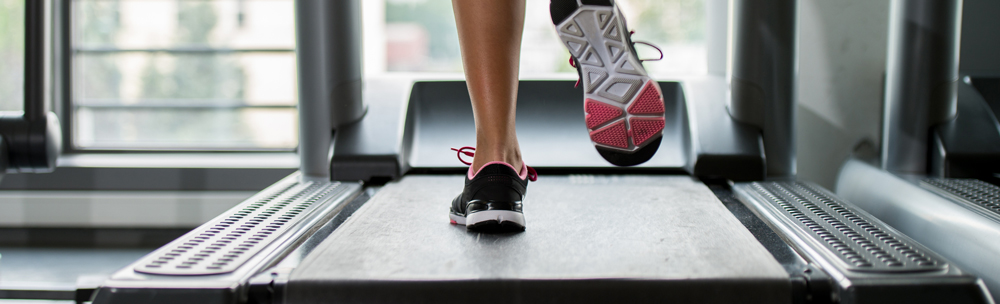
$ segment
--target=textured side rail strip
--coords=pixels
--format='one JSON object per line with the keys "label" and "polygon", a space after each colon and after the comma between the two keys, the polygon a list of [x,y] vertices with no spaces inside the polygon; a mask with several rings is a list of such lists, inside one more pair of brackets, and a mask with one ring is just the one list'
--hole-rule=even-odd
{"label": "textured side rail strip", "polygon": [[757,182],[736,186],[742,190],[752,192],[775,214],[783,218],[794,227],[784,233],[794,233],[801,237],[810,238],[823,247],[828,254],[834,256],[843,270],[866,273],[927,272],[947,270],[947,265],[911,240],[877,220],[847,204],[826,191],[809,184],[798,182]]}
{"label": "textured side rail strip", "polygon": [[313,181],[302,183],[289,179],[269,188],[274,190],[260,193],[229,210],[227,214],[218,217],[149,255],[138,263],[134,270],[142,273],[168,275],[205,275],[227,273],[233,271],[301,220],[304,216],[316,209],[315,205],[340,194],[346,189],[338,182]]}
{"label": "textured side rail strip", "polygon": [[966,205],[966,207],[996,220],[1000,222],[1000,187],[977,179],[930,178],[924,179],[921,183],[922,187],[953,198]]}

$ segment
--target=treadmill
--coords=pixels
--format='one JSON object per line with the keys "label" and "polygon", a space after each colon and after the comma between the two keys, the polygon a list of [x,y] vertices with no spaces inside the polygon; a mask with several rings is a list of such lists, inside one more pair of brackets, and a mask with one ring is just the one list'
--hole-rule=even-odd
{"label": "treadmill", "polygon": [[[997,74],[960,72],[958,61],[960,40],[996,38],[961,35],[963,18],[980,18],[974,25],[996,28],[998,24],[992,17],[1000,6],[987,1],[965,1],[963,15],[963,1],[916,2],[894,1],[892,5],[890,44],[888,59],[882,153],[879,160],[869,161],[858,159],[850,160],[842,166],[837,183],[838,194],[949,259],[955,265],[983,279],[993,294],[1000,293],[1000,264],[995,260],[1000,254],[1000,171],[1000,82]],[[976,41],[960,44],[976,46]]]}
{"label": "treadmill", "polygon": [[844,199],[812,183],[795,181],[793,140],[796,0],[733,0],[733,77],[701,76],[660,82],[666,105],[666,125],[658,154],[646,164],[625,168],[611,167],[593,149],[582,124],[581,92],[568,81],[521,81],[518,95],[518,132],[525,159],[541,172],[525,205],[529,226],[522,234],[481,234],[447,223],[447,203],[459,192],[464,171],[449,149],[475,142],[469,96],[463,81],[425,80],[402,76],[361,79],[360,1],[297,0],[296,5],[301,169],[192,231],[118,271],[85,297],[96,303],[284,303],[567,302],[800,303],[994,303],[980,279]]}

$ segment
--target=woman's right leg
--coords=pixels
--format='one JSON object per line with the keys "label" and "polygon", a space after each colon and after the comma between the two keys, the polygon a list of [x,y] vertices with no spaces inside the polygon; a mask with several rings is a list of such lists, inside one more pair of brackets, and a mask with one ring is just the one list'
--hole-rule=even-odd
{"label": "woman's right leg", "polygon": [[468,229],[512,231],[524,230],[525,222],[521,207],[528,181],[534,179],[531,169],[523,165],[516,134],[515,121],[521,36],[523,30],[525,0],[453,0],[453,4],[466,77],[474,114],[477,138],[475,155],[465,182],[464,192],[453,200],[450,215],[452,223],[465,225]]}
{"label": "woman's right leg", "polygon": [[453,0],[454,9],[466,78],[472,102],[476,128],[476,151],[472,166],[473,173],[487,163],[494,161],[506,162],[516,168],[522,168],[521,155],[517,139],[515,127],[516,98],[518,86],[518,71],[521,41],[524,21],[525,0]]}

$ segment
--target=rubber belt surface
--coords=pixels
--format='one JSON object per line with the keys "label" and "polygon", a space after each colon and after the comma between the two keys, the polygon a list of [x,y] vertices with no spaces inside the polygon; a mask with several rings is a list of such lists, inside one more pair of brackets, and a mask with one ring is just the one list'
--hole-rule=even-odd
{"label": "rubber belt surface", "polygon": [[787,273],[722,204],[705,185],[688,176],[544,176],[529,186],[524,207],[528,230],[513,234],[479,234],[448,223],[450,200],[461,191],[462,176],[432,176],[409,176],[387,185],[306,258],[291,275],[286,296],[287,303],[374,302],[569,302],[782,303],[790,300]]}

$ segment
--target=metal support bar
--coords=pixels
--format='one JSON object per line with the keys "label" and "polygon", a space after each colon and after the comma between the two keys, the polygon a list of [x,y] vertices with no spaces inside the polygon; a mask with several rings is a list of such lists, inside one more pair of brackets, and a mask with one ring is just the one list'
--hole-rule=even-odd
{"label": "metal support bar", "polygon": [[732,2],[733,18],[733,58],[730,79],[730,90],[729,113],[737,120],[755,125],[761,128],[766,158],[767,177],[781,177],[794,176],[796,171],[795,158],[794,108],[796,87],[795,82],[797,55],[796,40],[797,0],[736,0]]}
{"label": "metal support bar", "polygon": [[7,157],[0,157],[0,168],[5,168],[4,173],[46,173],[55,169],[57,156],[61,149],[61,141],[62,137],[58,117],[47,110],[47,60],[50,53],[47,43],[50,31],[46,27],[50,18],[46,7],[51,4],[51,0],[39,0],[35,1],[25,1],[25,50],[23,112],[0,112],[0,133],[6,147],[3,153]]}
{"label": "metal support bar", "polygon": [[359,120],[364,114],[366,109],[361,97],[362,80],[361,59],[361,27],[360,0],[295,0],[296,20],[296,48],[298,67],[299,101],[299,152],[301,159],[300,169],[305,176],[315,178],[330,178],[331,143],[332,131],[338,127]]}
{"label": "metal support bar", "polygon": [[893,0],[891,4],[889,37],[881,161],[883,169],[896,173],[922,174],[927,172],[929,131],[931,127],[954,117],[956,112],[962,0]]}
{"label": "metal support bar", "polygon": [[45,99],[45,38],[45,5],[47,1],[25,1],[25,35],[24,89],[23,96],[24,120],[34,121],[46,118]]}

